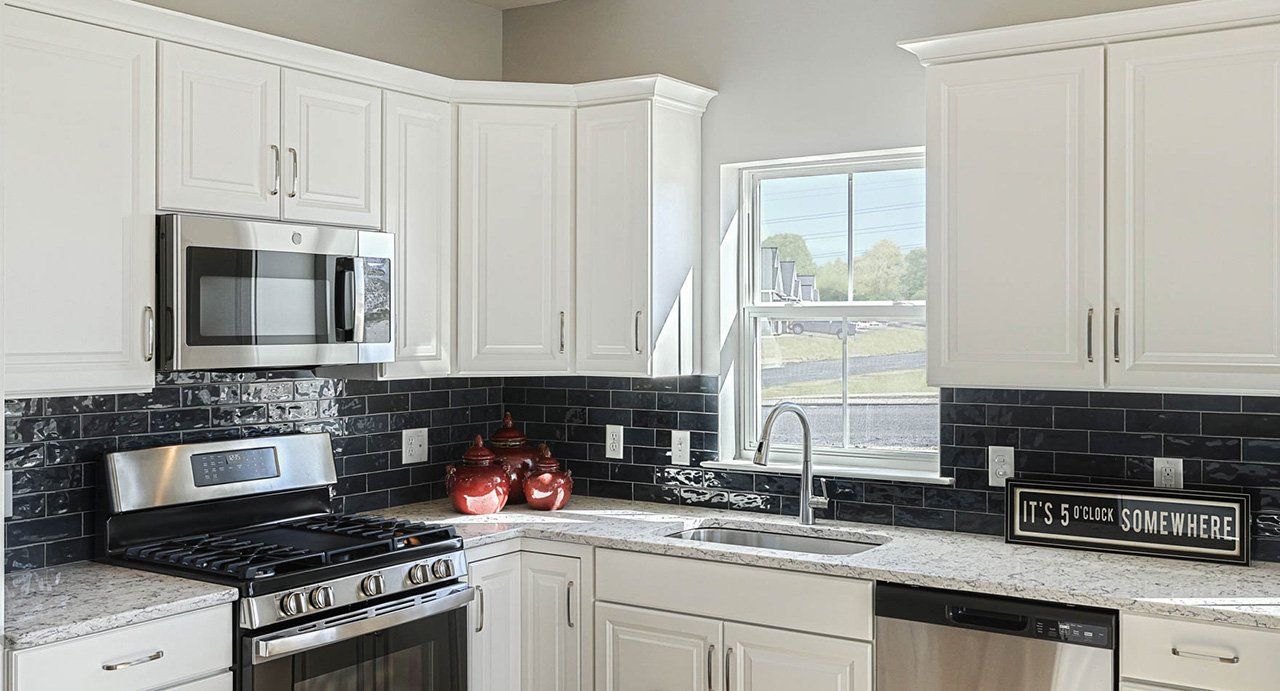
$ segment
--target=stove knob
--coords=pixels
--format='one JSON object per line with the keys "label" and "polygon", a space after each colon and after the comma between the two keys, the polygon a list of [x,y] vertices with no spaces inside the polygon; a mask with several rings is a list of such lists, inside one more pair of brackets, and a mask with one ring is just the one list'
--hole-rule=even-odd
{"label": "stove knob", "polygon": [[316,609],[323,609],[333,606],[334,602],[334,594],[332,588],[328,586],[321,586],[314,589],[310,592],[309,599],[310,605]]}
{"label": "stove knob", "polygon": [[453,566],[451,561],[447,559],[439,559],[432,564],[431,571],[433,575],[438,579],[448,578],[453,576]]}
{"label": "stove knob", "polygon": [[360,585],[361,592],[366,596],[371,597],[380,595],[385,592],[385,586],[382,574],[373,574],[363,579]]}
{"label": "stove knob", "polygon": [[429,576],[429,571],[427,565],[419,563],[412,566],[408,573],[408,578],[411,583],[415,585],[421,585],[427,583]]}
{"label": "stove knob", "polygon": [[294,592],[284,595],[281,599],[279,605],[280,612],[285,616],[294,616],[300,614],[305,611],[305,600],[303,592]]}

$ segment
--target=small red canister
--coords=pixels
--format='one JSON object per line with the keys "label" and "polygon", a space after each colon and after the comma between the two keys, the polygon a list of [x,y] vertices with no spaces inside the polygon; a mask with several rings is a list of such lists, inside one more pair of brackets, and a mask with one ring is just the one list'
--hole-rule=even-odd
{"label": "small red canister", "polygon": [[523,503],[525,499],[523,489],[523,481],[533,471],[538,452],[528,445],[526,435],[519,429],[514,426],[513,416],[509,412],[504,414],[502,426],[491,434],[490,441],[498,461],[506,470],[510,484],[510,503]]}
{"label": "small red canister", "polygon": [[524,491],[529,507],[540,510],[560,510],[567,504],[572,494],[573,482],[570,471],[566,469],[562,470],[545,443],[539,446],[540,455],[533,471],[524,481]]}
{"label": "small red canister", "polygon": [[494,453],[484,446],[482,437],[477,435],[473,444],[464,454],[462,463],[450,465],[446,472],[446,487],[455,509],[464,514],[487,514],[499,512],[507,502],[510,490],[509,478],[503,466],[497,462]]}

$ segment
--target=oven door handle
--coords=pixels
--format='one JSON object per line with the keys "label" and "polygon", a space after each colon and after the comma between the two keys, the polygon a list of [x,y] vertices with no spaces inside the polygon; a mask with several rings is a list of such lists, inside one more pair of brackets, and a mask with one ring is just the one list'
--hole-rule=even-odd
{"label": "oven door handle", "polygon": [[473,588],[466,586],[434,599],[420,602],[412,606],[383,614],[292,635],[269,636],[253,640],[253,663],[256,664],[383,630],[406,623],[465,607],[474,597]]}

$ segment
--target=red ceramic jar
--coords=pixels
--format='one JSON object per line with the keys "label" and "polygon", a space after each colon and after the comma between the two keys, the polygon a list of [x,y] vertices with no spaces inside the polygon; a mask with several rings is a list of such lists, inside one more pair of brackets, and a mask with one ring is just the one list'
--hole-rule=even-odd
{"label": "red ceramic jar", "polygon": [[533,471],[538,452],[527,444],[527,438],[522,431],[515,427],[511,413],[505,413],[501,427],[491,434],[490,441],[497,459],[506,469],[510,484],[510,503],[523,503],[525,499],[523,489],[523,481]]}
{"label": "red ceramic jar", "polygon": [[530,507],[539,510],[560,510],[567,504],[572,494],[573,483],[570,470],[562,470],[546,444],[541,444],[539,450],[540,454],[533,472],[524,481],[524,493]]}
{"label": "red ceramic jar", "polygon": [[499,512],[507,502],[510,490],[509,478],[503,466],[497,462],[494,454],[484,446],[482,437],[477,435],[473,444],[465,453],[461,464],[450,465],[446,472],[446,487],[455,509],[464,514],[487,514]]}

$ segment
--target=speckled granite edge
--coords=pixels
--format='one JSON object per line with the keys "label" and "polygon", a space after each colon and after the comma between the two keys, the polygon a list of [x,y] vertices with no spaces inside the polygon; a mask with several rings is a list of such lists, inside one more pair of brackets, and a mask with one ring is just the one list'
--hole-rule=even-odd
{"label": "speckled granite edge", "polygon": [[235,588],[91,562],[80,562],[64,566],[14,573],[5,577],[5,601],[4,642],[7,649],[20,649],[53,643],[235,601],[240,597]]}
{"label": "speckled granite edge", "polygon": [[[373,513],[399,518],[453,523],[468,549],[520,537],[584,544],[597,547],[721,561],[730,563],[1043,600],[1254,627],[1280,629],[1280,563],[1246,567],[1007,544],[999,537],[829,521],[807,529],[790,517],[584,497],[578,497],[563,512],[545,513],[514,506],[491,516],[459,516],[445,500],[397,507]],[[811,555],[763,549],[692,542],[666,536],[679,530],[710,525],[854,538],[884,544],[856,555]]]}

